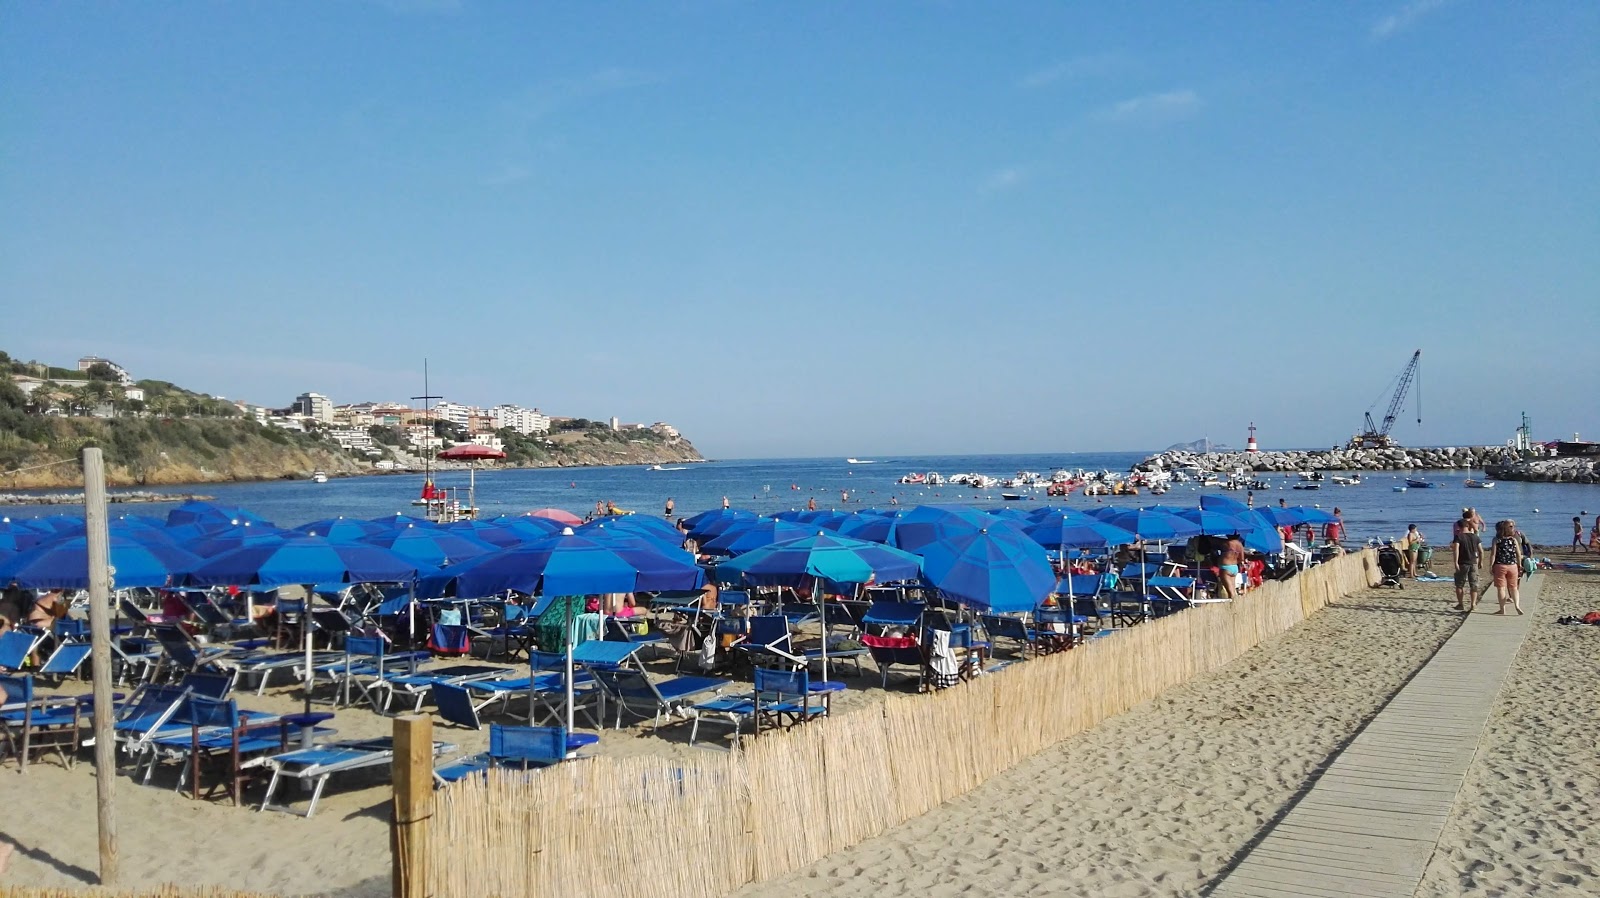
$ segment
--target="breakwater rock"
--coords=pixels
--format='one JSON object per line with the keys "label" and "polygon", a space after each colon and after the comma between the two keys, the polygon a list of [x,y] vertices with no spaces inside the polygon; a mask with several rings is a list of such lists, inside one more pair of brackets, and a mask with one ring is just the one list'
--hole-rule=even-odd
{"label": "breakwater rock", "polygon": [[1516,461],[1516,453],[1509,447],[1479,447],[1302,450],[1247,452],[1201,453],[1179,450],[1166,451],[1146,458],[1133,466],[1133,471],[1157,471],[1191,467],[1210,472],[1227,473],[1242,470],[1252,472],[1290,472],[1310,470],[1408,470],[1484,468]]}
{"label": "breakwater rock", "polygon": [[1566,457],[1517,460],[1489,466],[1486,475],[1489,479],[1512,481],[1560,482],[1591,484],[1600,483],[1600,458],[1582,457]]}
{"label": "breakwater rock", "polygon": [[[118,492],[114,491],[107,494],[107,503],[112,504],[182,502],[190,501],[209,501],[215,498],[209,495],[144,491]],[[70,493],[26,494],[0,493],[0,506],[29,505],[83,505],[85,498],[82,492]]]}

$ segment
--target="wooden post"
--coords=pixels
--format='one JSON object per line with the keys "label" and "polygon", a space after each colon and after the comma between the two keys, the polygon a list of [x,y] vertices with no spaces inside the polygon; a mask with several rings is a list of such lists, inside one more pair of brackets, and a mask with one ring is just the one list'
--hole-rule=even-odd
{"label": "wooden post", "polygon": [[111,587],[107,502],[104,466],[101,449],[83,448],[81,457],[85,483],[85,513],[91,637],[91,661],[93,680],[93,722],[99,842],[99,880],[101,885],[114,886],[118,878],[117,838],[114,802],[114,786],[116,773],[113,722],[110,615]]}
{"label": "wooden post", "polygon": [[424,898],[431,894],[428,878],[428,822],[433,810],[433,761],[431,716],[405,715],[394,720],[393,813],[391,828],[392,874],[392,893],[395,898]]}

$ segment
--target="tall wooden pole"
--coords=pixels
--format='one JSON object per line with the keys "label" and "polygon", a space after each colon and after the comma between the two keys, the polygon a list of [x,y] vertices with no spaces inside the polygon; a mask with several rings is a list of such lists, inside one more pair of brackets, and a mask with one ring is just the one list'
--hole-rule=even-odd
{"label": "tall wooden pole", "polygon": [[393,815],[391,827],[392,875],[392,895],[396,898],[424,898],[430,894],[428,875],[428,828],[433,809],[433,766],[432,717],[423,715],[405,715],[394,720],[393,793]]}
{"label": "tall wooden pole", "polygon": [[85,512],[91,636],[92,644],[94,760],[96,774],[99,845],[99,879],[101,885],[114,886],[118,878],[117,833],[114,800],[114,786],[116,773],[113,722],[110,614],[111,572],[109,561],[109,536],[104,464],[101,449],[92,447],[81,450],[85,484]]}

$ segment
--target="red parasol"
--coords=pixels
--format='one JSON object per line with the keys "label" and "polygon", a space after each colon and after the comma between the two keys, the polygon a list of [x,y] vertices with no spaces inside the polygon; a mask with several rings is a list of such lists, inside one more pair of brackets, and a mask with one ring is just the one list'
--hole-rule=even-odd
{"label": "red parasol", "polygon": [[582,525],[582,519],[567,511],[557,508],[543,508],[530,511],[528,516],[547,519],[571,526]]}
{"label": "red parasol", "polygon": [[506,452],[476,443],[467,443],[454,446],[438,453],[437,458],[445,460],[475,461],[480,460],[494,460],[506,458]]}

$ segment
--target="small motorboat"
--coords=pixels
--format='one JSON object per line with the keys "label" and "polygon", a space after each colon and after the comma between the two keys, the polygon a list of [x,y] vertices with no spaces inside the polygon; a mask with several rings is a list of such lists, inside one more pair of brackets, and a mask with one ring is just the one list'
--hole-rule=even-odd
{"label": "small motorboat", "polygon": [[1414,488],[1435,488],[1436,484],[1431,481],[1415,478],[1406,478],[1405,483],[1407,487]]}
{"label": "small motorboat", "polygon": [[1407,486],[1403,485],[1397,485],[1393,487],[1393,491],[1402,493],[1407,491]]}
{"label": "small motorboat", "polygon": [[312,473],[311,480],[315,483],[326,483],[328,480],[328,475],[324,472],[319,470]]}
{"label": "small motorboat", "polygon": [[1320,490],[1320,483],[1312,482],[1307,481],[1294,484],[1292,488],[1295,490]]}
{"label": "small motorboat", "polygon": [[1361,485],[1362,481],[1361,475],[1335,475],[1332,479],[1336,485],[1345,486]]}
{"label": "small motorboat", "polygon": [[872,464],[876,463],[875,460],[864,460],[858,459],[851,457],[853,458],[847,458],[846,462],[849,464],[863,465],[864,464]]}
{"label": "small motorboat", "polygon": [[1016,493],[1002,493],[1001,498],[1006,501],[1021,501],[1026,497],[1022,494]]}
{"label": "small motorboat", "polygon": [[1493,488],[1496,482],[1490,481],[1481,481],[1470,478],[1464,481],[1464,486],[1468,488],[1483,489]]}

